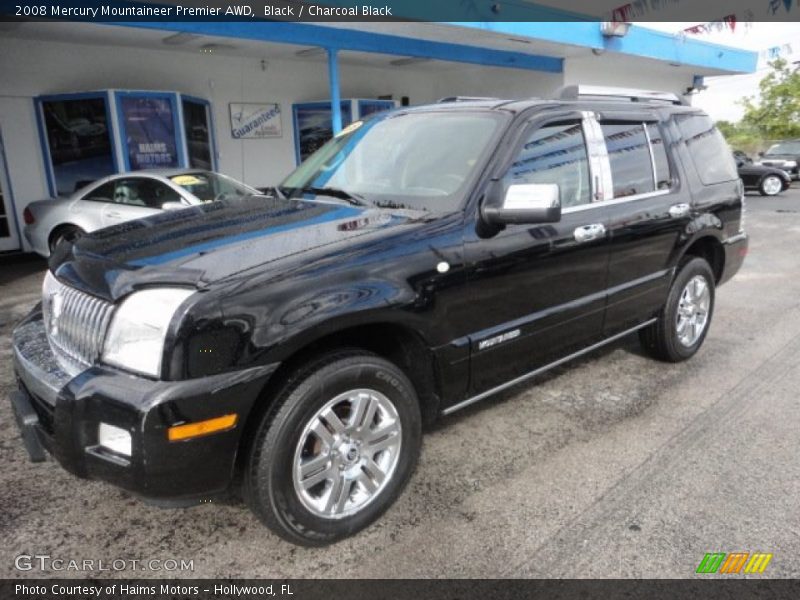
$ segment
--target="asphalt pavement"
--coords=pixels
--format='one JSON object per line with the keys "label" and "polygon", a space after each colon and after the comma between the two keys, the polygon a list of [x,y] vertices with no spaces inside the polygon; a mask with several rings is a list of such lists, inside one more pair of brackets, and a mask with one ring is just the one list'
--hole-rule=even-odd
{"label": "asphalt pavement", "polygon": [[[751,238],[750,252],[739,275],[718,290],[715,314],[705,345],[694,359],[676,366],[657,362],[642,355],[635,335],[443,420],[425,439],[420,465],[403,496],[382,519],[357,536],[325,549],[306,549],[289,545],[267,531],[243,506],[212,504],[183,509],[156,509],[106,484],[75,479],[52,461],[30,464],[21,444],[6,397],[13,385],[9,341],[12,326],[37,301],[45,263],[39,259],[0,262],[0,577],[82,576],[277,577],[383,578],[388,577],[700,577],[694,571],[706,552],[766,552],[774,555],[762,577],[800,577],[800,185],[793,189],[772,200],[748,194],[747,228]],[[80,572],[14,568],[18,555],[38,555],[67,560],[192,560],[193,570]]]}

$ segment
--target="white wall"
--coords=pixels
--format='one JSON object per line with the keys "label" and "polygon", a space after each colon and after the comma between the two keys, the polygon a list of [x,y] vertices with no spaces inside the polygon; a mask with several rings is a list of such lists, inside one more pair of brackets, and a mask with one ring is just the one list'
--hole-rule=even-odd
{"label": "white wall", "polygon": [[[38,95],[114,88],[176,91],[209,99],[213,107],[220,170],[254,186],[275,184],[295,166],[291,105],[295,102],[328,99],[328,77],[326,60],[268,60],[264,70],[260,58],[212,55],[172,50],[50,42],[6,37],[0,40],[0,125],[4,139],[19,222],[25,205],[48,195],[32,100]],[[409,96],[412,104],[428,103],[448,95],[469,95],[513,98],[550,96],[561,85],[572,83],[604,84],[681,91],[692,82],[686,72],[652,60],[643,68],[642,61],[608,53],[599,57],[592,55],[566,59],[563,74],[557,74],[459,64],[427,63],[403,66],[366,67],[343,63],[341,67],[341,97]],[[235,140],[230,136],[229,102],[280,102],[283,114],[283,137],[264,140]]]}
{"label": "white wall", "polygon": [[600,55],[588,54],[577,57],[569,58],[564,61],[563,85],[573,85],[577,84],[613,86],[672,92],[682,94],[692,85],[693,74],[689,68],[672,66],[664,62],[638,58],[608,52]]}

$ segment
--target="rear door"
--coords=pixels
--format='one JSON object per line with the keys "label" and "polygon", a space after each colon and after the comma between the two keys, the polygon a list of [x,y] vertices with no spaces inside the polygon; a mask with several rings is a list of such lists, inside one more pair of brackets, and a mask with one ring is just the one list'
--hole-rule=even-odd
{"label": "rear door", "polygon": [[477,394],[522,375],[600,337],[602,330],[608,262],[607,212],[602,203],[596,202],[594,163],[596,155],[586,141],[596,139],[586,127],[591,124],[580,112],[531,123],[523,133],[510,161],[501,171],[504,188],[513,183],[554,183],[559,185],[563,216],[559,222],[535,225],[510,225],[488,238],[468,229],[465,239],[465,249],[469,273],[468,291],[471,302],[471,394]]}
{"label": "rear door", "polygon": [[691,197],[687,185],[676,176],[678,172],[670,146],[669,128],[653,113],[645,112],[641,114],[625,114],[603,113],[597,116],[607,152],[613,193],[607,199],[610,236],[609,293],[604,330],[605,335],[612,335],[633,326],[654,315],[664,303],[672,278],[671,266],[680,241],[691,219]]}

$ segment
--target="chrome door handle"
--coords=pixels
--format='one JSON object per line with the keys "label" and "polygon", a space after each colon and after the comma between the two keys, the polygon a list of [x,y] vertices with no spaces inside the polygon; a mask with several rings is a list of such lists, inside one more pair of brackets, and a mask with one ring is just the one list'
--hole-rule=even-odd
{"label": "chrome door handle", "polygon": [[690,212],[690,205],[686,203],[682,203],[673,205],[669,209],[669,213],[670,217],[675,218],[679,218],[687,216]]}
{"label": "chrome door handle", "polygon": [[579,243],[583,243],[595,240],[604,237],[606,232],[605,226],[601,223],[597,223],[579,227],[574,230],[574,239]]}
{"label": "chrome door handle", "polygon": [[114,211],[111,211],[107,213],[107,216],[113,218],[121,218],[122,216],[122,214],[118,212]]}

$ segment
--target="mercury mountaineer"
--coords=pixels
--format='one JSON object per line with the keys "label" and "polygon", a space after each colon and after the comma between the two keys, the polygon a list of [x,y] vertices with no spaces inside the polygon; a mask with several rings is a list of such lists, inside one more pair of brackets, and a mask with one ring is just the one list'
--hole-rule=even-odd
{"label": "mercury mountaineer", "polygon": [[451,99],[432,105],[394,110],[352,123],[299,166],[270,195],[218,201],[120,224],[60,246],[50,259],[41,301],[13,332],[13,355],[18,387],[10,396],[25,445],[33,461],[49,455],[77,477],[100,479],[162,504],[183,505],[234,491],[276,533],[297,544],[324,545],[353,534],[376,520],[399,496],[417,464],[424,425],[633,332],[655,358],[674,362],[691,358],[702,345],[711,325],[716,288],[736,274],[747,252],[742,187],[730,151],[708,116],[667,93],[572,87],[553,100]]}

